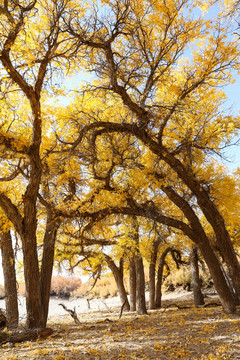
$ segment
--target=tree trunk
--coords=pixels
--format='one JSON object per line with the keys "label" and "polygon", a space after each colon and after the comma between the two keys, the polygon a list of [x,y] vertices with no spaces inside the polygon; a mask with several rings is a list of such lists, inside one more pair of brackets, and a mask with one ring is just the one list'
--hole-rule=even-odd
{"label": "tree trunk", "polygon": [[136,275],[135,262],[133,256],[129,259],[129,286],[130,304],[130,310],[132,311],[136,311]]}
{"label": "tree trunk", "polygon": [[194,300],[195,306],[204,305],[204,298],[201,289],[201,283],[199,275],[198,257],[197,248],[198,247],[193,246],[191,251],[190,258],[190,264],[192,277],[192,281]]}
{"label": "tree trunk", "polygon": [[144,268],[142,258],[140,252],[138,252],[134,257],[136,273],[136,311],[138,315],[142,315],[147,314],[146,304],[145,295],[145,279]]}
{"label": "tree trunk", "polygon": [[10,328],[17,328],[19,319],[18,305],[17,288],[15,266],[15,258],[12,244],[12,240],[10,231],[1,234],[1,241],[0,241],[2,256],[2,266],[3,268],[4,280],[5,298],[6,310],[7,326]]}
{"label": "tree trunk", "polygon": [[214,202],[210,197],[208,190],[202,187],[201,182],[197,180],[191,169],[187,168],[180,160],[176,158],[164,149],[164,155],[161,151],[161,156],[162,160],[166,161],[169,165],[178,175],[189,188],[196,197],[198,204],[201,209],[207,220],[211,225],[215,233],[216,237],[217,244],[222,255],[226,263],[237,295],[240,301],[240,265],[236,255],[228,232],[223,218]]}
{"label": "tree trunk", "polygon": [[191,240],[198,246],[201,252],[208,267],[214,282],[215,288],[218,293],[223,309],[227,313],[234,313],[236,310],[235,302],[233,298],[224,276],[218,259],[210,244],[209,240],[197,216],[192,208],[185,199],[178,194],[170,187],[161,188],[167,195],[171,201],[172,201],[181,209],[188,220],[191,226],[192,230],[188,235]]}
{"label": "tree trunk", "polygon": [[123,274],[120,267],[120,269],[119,269],[111,258],[106,254],[104,254],[104,255],[109,266],[113,274],[115,281],[117,285],[121,302],[123,305],[125,303],[124,307],[126,311],[129,311],[130,309],[129,301],[128,300],[126,291],[123,280]]}
{"label": "tree trunk", "polygon": [[161,308],[162,290],[163,274],[163,270],[165,262],[165,258],[167,254],[171,249],[171,247],[169,247],[164,250],[165,251],[161,254],[158,265],[157,278],[156,288],[155,301],[155,308]]}
{"label": "tree trunk", "polygon": [[235,303],[230,290],[228,286],[220,265],[219,261],[216,255],[208,242],[198,244],[199,248],[208,267],[211,275],[213,279],[215,288],[219,296],[224,312],[230,314],[235,313],[236,308]]}
{"label": "tree trunk", "polygon": [[156,260],[154,263],[151,256],[151,261],[149,265],[149,303],[148,308],[151,309],[155,309],[155,280]]}
{"label": "tree trunk", "polygon": [[44,238],[43,245],[42,265],[41,268],[41,284],[40,282],[41,290],[41,298],[44,314],[44,320],[45,326],[47,323],[48,314],[51,285],[52,274],[54,262],[55,244],[58,229],[61,223],[61,220],[55,216],[53,212],[48,208],[47,216],[47,220]]}
{"label": "tree trunk", "polygon": [[158,247],[160,243],[161,239],[160,238],[157,240],[152,242],[151,257],[149,267],[149,309],[155,309],[155,288],[156,266],[157,257]]}
{"label": "tree trunk", "polygon": [[139,227],[138,220],[136,216],[132,216],[132,231],[131,235],[134,245],[132,251],[133,249],[133,257],[135,265],[136,279],[136,310],[137,314],[142,315],[147,314],[145,295],[145,278],[143,262],[142,257],[139,250]]}

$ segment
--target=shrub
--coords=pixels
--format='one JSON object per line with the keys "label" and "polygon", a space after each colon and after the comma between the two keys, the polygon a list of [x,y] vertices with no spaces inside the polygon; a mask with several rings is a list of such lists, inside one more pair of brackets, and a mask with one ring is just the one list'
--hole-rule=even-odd
{"label": "shrub", "polygon": [[112,277],[105,276],[100,279],[97,282],[92,290],[91,291],[92,286],[92,282],[88,282],[83,284],[75,291],[74,291],[73,295],[77,297],[86,297],[89,299],[96,298],[100,298],[105,299],[105,298],[117,296],[118,292],[117,287],[115,281],[113,277]]}
{"label": "shrub", "polygon": [[66,278],[62,276],[56,276],[52,278],[51,285],[51,292],[53,295],[57,295],[57,296],[69,293],[69,294],[73,292],[80,287],[82,283],[80,279],[78,278]]}
{"label": "shrub", "polygon": [[[52,277],[51,286],[51,295],[62,296],[66,295],[64,294],[69,294],[73,292],[80,287],[82,283],[80,279],[78,278],[66,278],[62,276],[54,276],[56,277]],[[18,294],[24,296],[25,294],[25,285],[26,284],[23,283],[19,284]]]}
{"label": "shrub", "polygon": [[[182,288],[180,289],[191,290],[192,288],[192,278],[190,269],[186,267],[182,267],[181,269],[172,271],[168,277],[165,280],[163,284],[163,292],[172,291]],[[207,272],[202,272],[200,269],[200,278],[202,285],[202,287],[207,288],[212,286],[212,280],[210,274]]]}

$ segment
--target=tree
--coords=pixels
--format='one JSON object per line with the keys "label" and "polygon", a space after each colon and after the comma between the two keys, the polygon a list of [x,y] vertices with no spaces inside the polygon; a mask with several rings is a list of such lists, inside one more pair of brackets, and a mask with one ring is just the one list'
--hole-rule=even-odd
{"label": "tree", "polygon": [[[173,182],[179,180],[212,228],[219,248],[229,269],[236,292],[240,295],[240,267],[223,217],[213,196],[210,185],[207,163],[207,157],[212,153],[218,154],[228,142],[237,127],[236,119],[220,112],[224,95],[222,91],[217,90],[217,86],[226,84],[231,79],[230,70],[236,68],[239,54],[237,42],[226,37],[228,31],[227,24],[214,20],[210,22],[204,19],[188,15],[189,5],[187,1],[169,1],[163,4],[149,2],[141,4],[141,8],[136,3],[120,2],[116,0],[107,6],[112,16],[107,19],[102,19],[99,13],[90,14],[88,19],[76,19],[74,12],[70,13],[66,21],[69,33],[76,39],[76,53],[84,48],[90,70],[96,72],[98,79],[92,91],[103,91],[108,98],[111,94],[124,106],[125,116],[105,121],[98,117],[98,121],[91,120],[91,124],[84,127],[70,148],[75,149],[86,134],[92,133],[92,143],[97,143],[106,134],[125,134],[134,138],[139,149],[150,152],[165,169],[161,174],[163,186],[166,181],[166,172],[172,172],[171,186],[164,188],[165,192],[183,212],[187,216],[186,203],[181,200],[178,194],[172,192]],[[192,51],[192,62],[184,56],[190,45],[197,45],[202,38],[202,45]],[[205,240],[199,246],[207,258],[206,248],[207,240],[204,235]],[[217,266],[217,258],[213,263]],[[233,303],[228,310],[233,309]],[[206,261],[210,264],[210,258]],[[192,203],[187,204],[191,207]]]}
{"label": "tree", "polygon": [[[37,1],[31,1],[23,3],[19,1],[5,1],[0,8],[1,47],[0,54],[2,84],[2,98],[8,108],[8,112],[5,116],[1,130],[1,150],[5,155],[1,156],[8,159],[2,163],[9,181],[18,178],[22,192],[17,200],[6,187],[1,189],[0,198],[0,205],[8,218],[13,224],[21,239],[22,245],[26,291],[27,321],[27,328],[41,328],[46,326],[50,278],[52,271],[51,265],[53,260],[48,257],[53,257],[52,244],[58,225],[58,220],[54,220],[54,214],[48,214],[48,218],[44,240],[43,261],[40,274],[37,246],[37,232],[38,220],[37,205],[43,171],[42,157],[44,152],[43,147],[43,115],[42,108],[44,96],[44,90],[52,77],[54,71],[64,64],[70,44],[66,47],[60,28],[61,16],[68,3],[63,1],[58,2],[54,1],[37,3]],[[18,103],[14,103],[15,109],[8,106],[14,98],[16,92],[18,96]],[[44,140],[48,139],[45,133]],[[47,270],[45,266],[50,266]]]}

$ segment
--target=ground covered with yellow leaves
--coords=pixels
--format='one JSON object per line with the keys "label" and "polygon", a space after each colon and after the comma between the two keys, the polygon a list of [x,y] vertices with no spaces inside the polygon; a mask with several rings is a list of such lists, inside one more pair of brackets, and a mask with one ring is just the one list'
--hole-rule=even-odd
{"label": "ground covered with yellow leaves", "polygon": [[119,320],[119,309],[109,312],[99,312],[79,315],[81,325],[75,325],[72,319],[69,315],[59,318],[50,318],[49,325],[53,330],[52,335],[46,339],[18,344],[1,344],[0,359],[43,359],[48,360],[53,359],[57,360],[86,359],[165,359],[169,360],[178,359],[240,359],[240,308],[237,315],[227,315],[223,313],[221,307],[209,300],[207,307],[195,308],[190,302],[164,302],[163,309],[150,311],[148,315],[142,316],[137,316],[133,313],[124,313]]}

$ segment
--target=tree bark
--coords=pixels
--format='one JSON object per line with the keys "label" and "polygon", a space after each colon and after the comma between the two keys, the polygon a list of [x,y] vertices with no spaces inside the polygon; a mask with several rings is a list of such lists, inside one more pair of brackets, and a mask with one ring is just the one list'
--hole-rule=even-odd
{"label": "tree bark", "polygon": [[157,275],[156,289],[155,300],[155,308],[161,308],[162,291],[163,275],[163,271],[165,262],[165,258],[167,254],[171,249],[171,247],[169,247],[164,250],[159,259]]}
{"label": "tree bark", "polygon": [[139,250],[139,226],[138,221],[136,216],[133,216],[132,219],[133,220],[132,227],[132,235],[131,235],[134,242],[133,254],[134,264],[135,262],[136,280],[136,310],[137,314],[142,315],[147,314],[145,295],[145,278],[143,262],[142,257]]}
{"label": "tree bark", "polygon": [[17,290],[16,276],[15,267],[15,257],[12,244],[12,240],[10,231],[7,232],[3,233],[2,232],[1,237],[0,244],[2,256],[2,263],[4,278],[5,300],[6,310],[7,326],[10,328],[17,328],[19,319],[18,303]]}
{"label": "tree bark", "polygon": [[151,257],[149,267],[149,309],[155,309],[155,297],[156,287],[155,283],[156,273],[156,265],[157,257],[158,247],[160,243],[161,239],[160,238],[152,242]]}
{"label": "tree bark", "polygon": [[192,281],[194,300],[195,306],[204,305],[204,298],[201,289],[201,282],[199,274],[198,257],[197,247],[195,246],[193,246],[191,250],[190,259],[190,264],[192,277]]}
{"label": "tree bark", "polygon": [[133,256],[131,256],[129,260],[129,286],[130,304],[130,310],[132,311],[136,311],[136,273],[135,262]]}
{"label": "tree bark", "polygon": [[215,288],[219,296],[224,312],[228,314],[233,314],[236,310],[235,302],[233,298],[224,276],[218,259],[208,242],[202,242],[198,244],[199,248],[208,267],[214,283]]}
{"label": "tree bark", "polygon": [[146,304],[145,295],[145,279],[144,268],[142,258],[140,252],[138,252],[134,257],[135,266],[136,270],[136,311],[138,315],[142,315],[147,314]]}
{"label": "tree bark", "polygon": [[43,251],[41,267],[41,280],[40,284],[41,288],[41,299],[43,308],[44,316],[44,323],[47,324],[48,312],[49,306],[49,302],[51,286],[52,273],[53,269],[54,261],[55,245],[57,234],[58,229],[61,223],[61,219],[55,216],[51,209],[47,209],[47,220],[44,238],[43,245]]}

